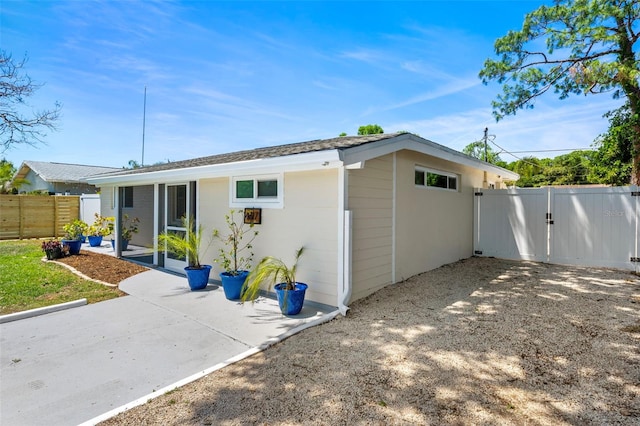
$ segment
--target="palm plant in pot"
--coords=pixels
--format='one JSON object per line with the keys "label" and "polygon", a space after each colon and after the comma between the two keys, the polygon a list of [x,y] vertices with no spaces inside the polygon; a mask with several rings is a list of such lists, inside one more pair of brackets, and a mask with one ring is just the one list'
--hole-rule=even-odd
{"label": "palm plant in pot", "polygon": [[195,227],[193,218],[189,219],[182,217],[182,224],[186,231],[170,231],[163,233],[158,236],[158,245],[164,245],[165,250],[175,255],[176,257],[187,260],[188,266],[184,268],[191,291],[192,290],[200,290],[205,288],[208,284],[209,277],[212,266],[200,264],[200,250],[202,241],[203,231],[202,225]]}
{"label": "palm plant in pot", "polygon": [[[221,265],[223,272],[219,273],[226,299],[233,300],[240,299],[245,280],[249,273],[253,259],[252,244],[254,240],[258,235],[258,231],[253,229],[254,224],[245,225],[244,220],[240,221],[235,218],[236,210],[232,210],[224,217],[229,231],[227,234],[221,234],[218,229],[214,229],[212,236],[222,242],[225,247],[219,249],[219,255],[215,262]],[[239,213],[243,217],[242,212]]]}
{"label": "palm plant in pot", "polygon": [[260,293],[261,289],[265,283],[270,290],[273,285],[275,290],[281,312],[286,315],[296,315],[301,311],[304,301],[305,294],[308,287],[307,284],[296,281],[296,277],[298,262],[304,251],[304,247],[300,247],[295,254],[294,262],[291,267],[284,263],[281,259],[270,256],[263,258],[257,266],[249,275],[246,280],[245,285],[244,292],[242,297],[243,301],[256,299]]}

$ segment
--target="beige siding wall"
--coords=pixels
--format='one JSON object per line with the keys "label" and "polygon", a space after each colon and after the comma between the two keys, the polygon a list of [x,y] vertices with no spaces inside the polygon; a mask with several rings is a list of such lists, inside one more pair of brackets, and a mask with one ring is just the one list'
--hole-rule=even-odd
{"label": "beige siding wall", "polygon": [[[397,154],[397,205],[396,228],[396,282],[472,255],[473,245],[473,199],[474,187],[481,187],[484,177],[483,172],[472,168],[409,151],[402,151]],[[459,174],[459,191],[453,191],[436,188],[416,187],[414,171],[416,165],[437,170]]]}
{"label": "beige siding wall", "polygon": [[[395,223],[393,210],[394,198],[393,154],[367,161],[363,169],[348,171],[348,209],[352,211],[353,218],[352,237],[352,301],[362,298],[393,282],[398,282],[417,274],[472,255],[473,245],[473,195],[475,187],[482,187],[485,177],[482,171],[411,151],[399,151],[396,155]],[[414,172],[416,165],[428,168],[457,174],[459,178],[459,191],[415,187]],[[488,175],[486,180],[498,182],[497,175]],[[394,231],[395,235],[395,277],[393,265]]]}
{"label": "beige siding wall", "polygon": [[[260,234],[254,242],[255,264],[264,256],[270,255],[282,258],[285,262],[290,263],[297,248],[304,246],[305,252],[299,263],[298,280],[309,284],[307,299],[336,307],[337,298],[338,197],[337,190],[338,175],[336,170],[288,173],[284,174],[284,209],[262,209],[262,225],[255,225]],[[229,178],[221,179],[204,179],[199,182],[199,216],[207,234],[217,227],[223,233],[227,231],[223,216],[229,212]],[[213,262],[217,251],[221,246],[219,242],[214,242],[205,253],[204,260],[213,263],[216,275],[221,272],[219,266]]]}
{"label": "beige siding wall", "polygon": [[352,285],[352,295],[351,300],[356,300],[365,296],[390,283],[392,279],[393,182],[393,155],[389,155],[368,161],[363,169],[348,171],[348,198],[347,209],[352,211],[352,263],[351,267]]}

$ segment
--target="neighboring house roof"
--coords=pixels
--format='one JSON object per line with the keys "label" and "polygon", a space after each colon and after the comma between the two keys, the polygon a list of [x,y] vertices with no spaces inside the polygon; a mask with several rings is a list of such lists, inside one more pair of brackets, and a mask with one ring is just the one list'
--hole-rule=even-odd
{"label": "neighboring house roof", "polygon": [[109,167],[82,165],[50,162],[30,161],[24,161],[15,175],[13,179],[25,179],[30,170],[37,174],[41,178],[45,181],[50,183],[61,182],[65,183],[78,182],[86,183],[86,177],[92,176],[121,170],[123,169]]}
{"label": "neighboring house roof", "polygon": [[255,173],[271,171],[306,170],[315,169],[324,167],[351,166],[357,167],[359,163],[379,156],[405,149],[413,150],[444,159],[499,174],[510,180],[516,180],[520,177],[515,173],[466,155],[444,146],[409,133],[392,133],[356,136],[347,136],[246,150],[132,169],[119,170],[113,173],[91,177],[89,181],[94,184],[107,183],[139,183],[171,178],[177,179],[198,176],[222,176],[240,172]]}

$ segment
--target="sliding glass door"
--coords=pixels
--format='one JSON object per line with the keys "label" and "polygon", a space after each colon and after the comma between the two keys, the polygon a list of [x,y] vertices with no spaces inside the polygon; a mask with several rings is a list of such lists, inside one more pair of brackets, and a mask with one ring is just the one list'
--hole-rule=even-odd
{"label": "sliding glass door", "polygon": [[[165,188],[165,227],[164,231],[185,235],[187,230],[184,226],[182,219],[184,217],[190,218],[193,214],[190,210],[191,203],[190,201],[192,196],[189,184],[167,184]],[[178,257],[164,250],[164,266],[168,269],[180,272],[187,266],[187,259]]]}

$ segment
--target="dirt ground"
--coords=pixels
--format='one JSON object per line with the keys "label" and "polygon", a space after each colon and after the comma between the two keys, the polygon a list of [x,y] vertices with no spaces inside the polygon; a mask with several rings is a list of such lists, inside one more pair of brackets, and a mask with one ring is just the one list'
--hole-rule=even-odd
{"label": "dirt ground", "polygon": [[63,263],[72,267],[83,274],[93,279],[116,285],[125,279],[149,269],[131,262],[116,258],[112,256],[81,250],[78,255],[68,256],[58,259],[55,261]]}
{"label": "dirt ground", "polygon": [[389,287],[353,304],[348,315],[302,332],[258,354],[105,421],[104,425],[308,425],[388,425],[439,424],[472,425],[636,425],[640,424],[640,281],[635,274],[622,271],[509,261],[487,258],[472,258],[433,270]]}

